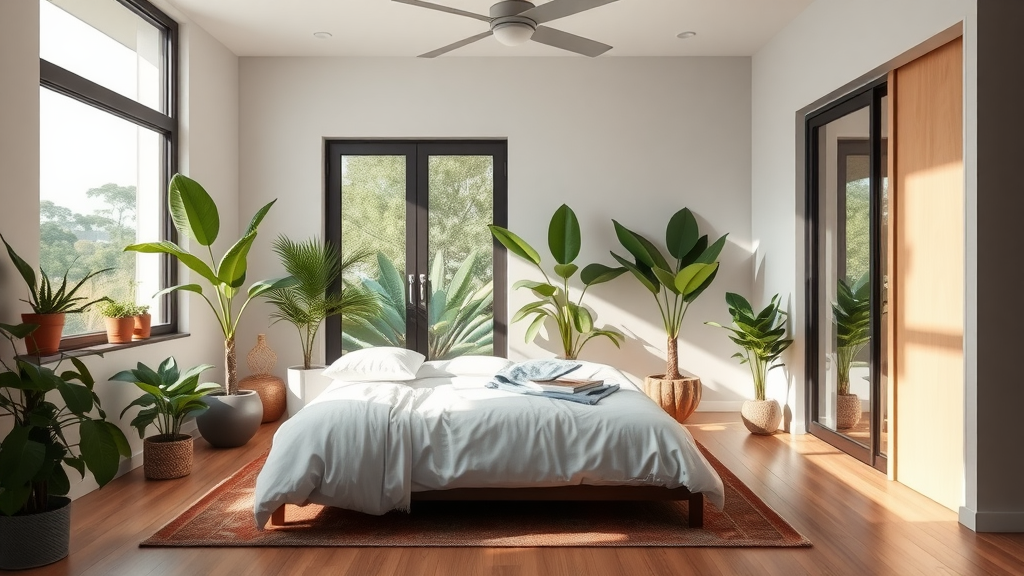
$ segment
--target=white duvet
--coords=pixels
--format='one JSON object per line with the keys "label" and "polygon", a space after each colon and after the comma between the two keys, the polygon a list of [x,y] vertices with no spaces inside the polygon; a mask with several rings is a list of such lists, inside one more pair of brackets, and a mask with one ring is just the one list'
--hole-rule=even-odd
{"label": "white duvet", "polygon": [[258,527],[264,527],[273,511],[283,504],[315,503],[380,515],[394,509],[409,510],[411,492],[460,488],[507,488],[576,485],[652,485],[701,492],[720,510],[725,503],[722,481],[697,448],[690,434],[616,369],[586,362],[572,376],[601,378],[622,388],[593,406],[484,388],[490,377],[425,378],[401,383],[379,382],[337,382],[278,429],[266,463],[256,482],[255,515]]}

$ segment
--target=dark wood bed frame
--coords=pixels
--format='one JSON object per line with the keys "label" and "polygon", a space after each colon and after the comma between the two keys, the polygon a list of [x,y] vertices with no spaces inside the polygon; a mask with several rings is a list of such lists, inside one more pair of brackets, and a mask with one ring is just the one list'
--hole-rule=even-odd
{"label": "dark wood bed frame", "polygon": [[[688,527],[693,528],[703,528],[703,493],[692,493],[684,487],[672,489],[654,486],[607,486],[573,485],[573,486],[533,488],[465,488],[417,492],[412,493],[412,501],[624,501],[671,501],[688,500],[689,505]],[[285,504],[273,512],[270,522],[272,526],[285,526]]]}

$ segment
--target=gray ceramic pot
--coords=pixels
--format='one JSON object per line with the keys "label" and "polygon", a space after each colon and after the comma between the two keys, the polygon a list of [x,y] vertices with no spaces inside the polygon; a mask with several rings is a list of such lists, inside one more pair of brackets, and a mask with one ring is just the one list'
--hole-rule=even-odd
{"label": "gray ceramic pot", "polygon": [[199,431],[202,437],[213,446],[219,448],[231,448],[244,445],[255,435],[261,424],[263,413],[262,401],[254,390],[241,390],[235,395],[216,394],[206,396],[202,399],[211,407],[196,419]]}
{"label": "gray ceramic pot", "polygon": [[0,516],[0,570],[14,570],[31,568],[51,564],[68,556],[70,536],[70,498],[50,498],[51,504],[58,507],[42,513],[20,516]]}

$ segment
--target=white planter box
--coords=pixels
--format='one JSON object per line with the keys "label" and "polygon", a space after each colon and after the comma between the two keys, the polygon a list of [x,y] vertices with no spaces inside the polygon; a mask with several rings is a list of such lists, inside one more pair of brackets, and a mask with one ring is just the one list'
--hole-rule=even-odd
{"label": "white planter box", "polygon": [[324,366],[316,366],[307,370],[296,366],[288,368],[287,411],[289,418],[318,396],[331,384],[332,380],[323,376]]}

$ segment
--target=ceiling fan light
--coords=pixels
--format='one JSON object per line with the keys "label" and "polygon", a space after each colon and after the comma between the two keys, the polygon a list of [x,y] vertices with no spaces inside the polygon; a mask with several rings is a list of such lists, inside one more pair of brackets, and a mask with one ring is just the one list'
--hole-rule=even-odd
{"label": "ceiling fan light", "polygon": [[492,28],[493,35],[499,42],[507,46],[519,46],[531,40],[535,28],[524,22],[508,22],[506,23],[497,24]]}

